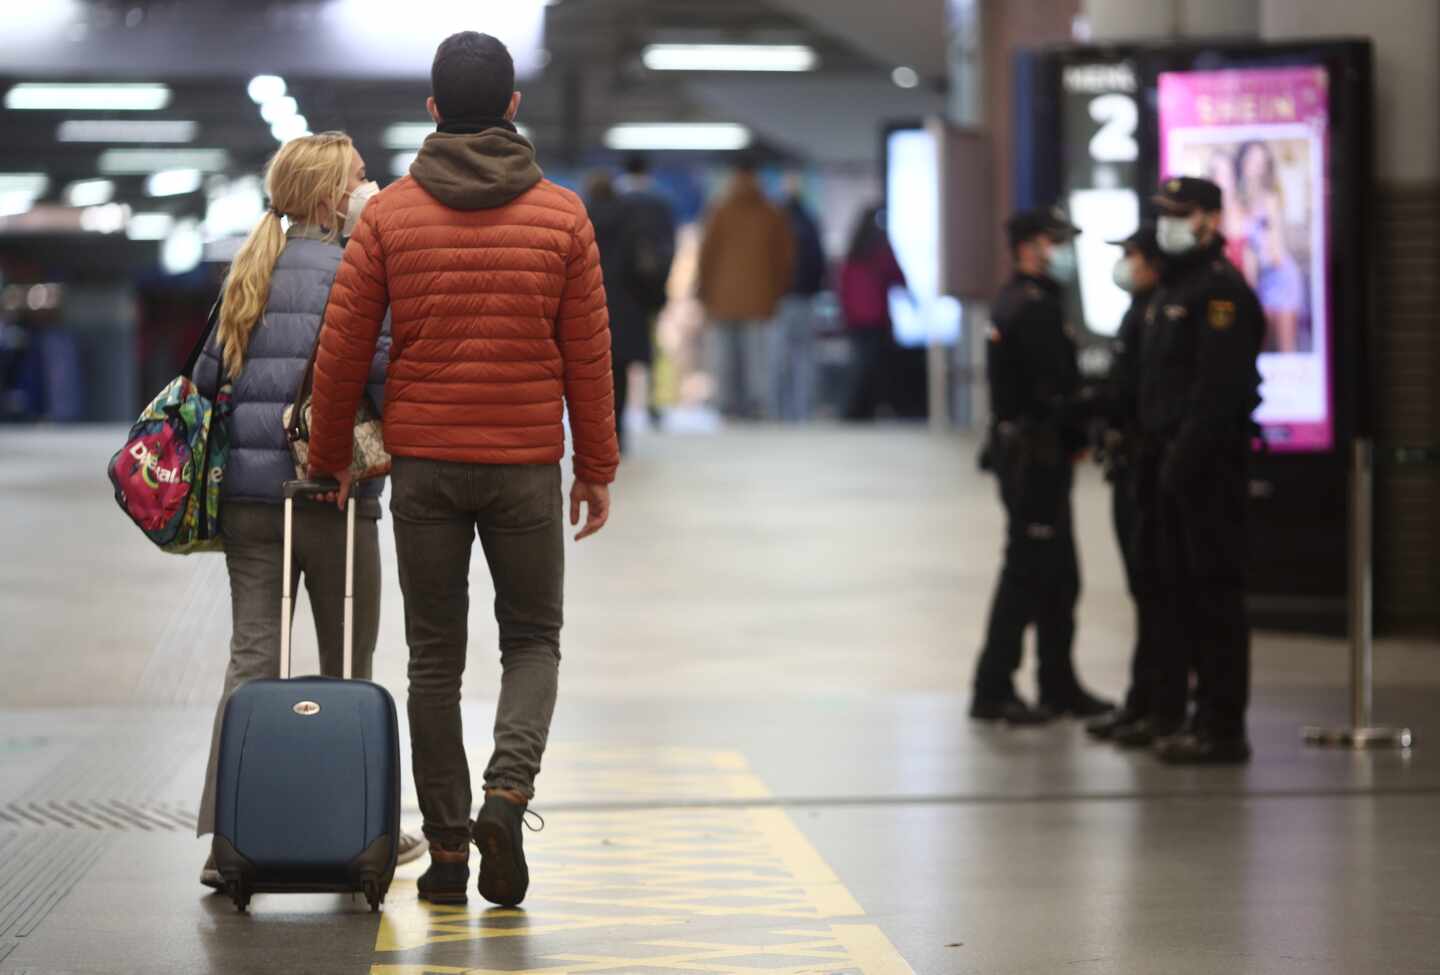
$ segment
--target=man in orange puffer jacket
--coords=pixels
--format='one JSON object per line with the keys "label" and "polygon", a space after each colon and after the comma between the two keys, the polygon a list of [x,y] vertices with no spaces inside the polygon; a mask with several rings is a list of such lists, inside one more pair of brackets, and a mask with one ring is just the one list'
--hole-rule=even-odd
{"label": "man in orange puffer jacket", "polygon": [[[394,460],[391,504],[410,655],[408,699],[414,774],[433,862],[419,882],[420,897],[436,903],[463,903],[469,882],[468,849],[472,837],[481,850],[478,890],[490,902],[512,907],[523,899],[529,882],[520,835],[547,738],[555,702],[563,607],[564,533],[561,479],[566,404],[575,445],[571,524],[588,508],[581,540],[603,528],[618,462],[607,307],[593,227],[578,196],[544,179],[531,145],[512,124],[520,102],[510,53],[494,37],[465,31],[442,42],[433,63],[429,111],[439,130],[427,138],[408,174],[376,196],[363,212],[331,291],[316,362],[310,454],[312,476],[335,476],[347,494],[354,418],[387,306],[392,337],[384,413],[385,443]],[[460,689],[466,654],[470,554],[477,532],[493,578],[503,674],[483,806],[473,823],[470,778],[461,728]]]}

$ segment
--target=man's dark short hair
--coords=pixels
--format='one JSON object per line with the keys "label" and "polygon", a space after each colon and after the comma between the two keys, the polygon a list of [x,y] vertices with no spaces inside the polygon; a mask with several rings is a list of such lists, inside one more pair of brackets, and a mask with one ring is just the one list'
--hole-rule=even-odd
{"label": "man's dark short hair", "polygon": [[637,153],[629,156],[625,160],[624,165],[624,169],[627,174],[634,176],[642,176],[646,174],[650,171],[650,167],[649,160],[643,155]]}
{"label": "man's dark short hair", "polygon": [[493,36],[472,31],[452,34],[439,45],[432,64],[432,92],[440,116],[444,121],[491,120],[503,117],[509,105],[515,87],[515,72],[513,59],[504,44]]}

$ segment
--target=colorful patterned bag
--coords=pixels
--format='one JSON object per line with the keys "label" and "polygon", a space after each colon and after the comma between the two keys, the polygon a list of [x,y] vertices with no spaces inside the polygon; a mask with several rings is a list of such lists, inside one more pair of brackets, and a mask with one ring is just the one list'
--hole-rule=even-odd
{"label": "colorful patterned bag", "polygon": [[219,306],[217,301],[208,324],[180,375],[165,387],[133,424],[125,446],[113,456],[107,468],[119,506],[158,547],[172,555],[224,549],[220,521],[220,496],[229,448],[227,419],[231,408],[232,385],[226,381],[212,399],[201,394],[191,377],[201,353],[218,320]]}

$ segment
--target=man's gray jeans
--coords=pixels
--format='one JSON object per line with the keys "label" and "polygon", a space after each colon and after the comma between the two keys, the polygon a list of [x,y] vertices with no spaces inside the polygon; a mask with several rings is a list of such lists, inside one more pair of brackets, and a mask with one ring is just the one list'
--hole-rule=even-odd
{"label": "man's gray jeans", "polygon": [[483,778],[486,789],[510,789],[532,798],[556,701],[563,610],[564,528],[560,465],[480,465],[396,457],[391,476],[391,503],[410,657],[408,703],[414,776],[427,839],[451,850],[468,844],[472,797],[470,773],[464,746],[460,701],[467,651],[471,551],[478,535],[494,584],[502,673],[492,756]]}
{"label": "man's gray jeans", "polygon": [[[197,822],[197,836],[213,833],[215,818],[215,772],[218,759],[220,723],[226,701],[234,690],[250,680],[279,677],[283,560],[283,507],[277,504],[225,503],[222,514],[232,606],[232,634],[229,663],[212,733],[212,743]],[[291,592],[303,574],[315,621],[322,675],[334,677],[342,676],[346,518],[333,504],[297,500],[293,536]],[[369,679],[378,635],[381,594],[380,560],[377,517],[356,517],[353,677]],[[379,509],[373,500],[368,503],[378,517]]]}

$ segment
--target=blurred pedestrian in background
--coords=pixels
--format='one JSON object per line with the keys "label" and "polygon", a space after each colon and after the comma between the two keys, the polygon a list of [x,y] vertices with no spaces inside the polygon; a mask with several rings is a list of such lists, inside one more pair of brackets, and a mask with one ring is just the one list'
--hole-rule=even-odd
{"label": "blurred pedestrian in background", "polygon": [[745,159],[738,164],[728,189],[708,217],[700,249],[698,290],[710,326],[712,366],[716,376],[718,405],[723,416],[733,419],[767,419],[774,415],[770,359],[775,318],[781,298],[791,289],[793,279],[794,241],[788,216],[763,196],[753,160]]}
{"label": "blurred pedestrian in background", "polygon": [[852,344],[852,380],[844,412],[847,420],[872,420],[884,409],[894,412],[895,402],[894,379],[897,350],[889,308],[889,290],[908,286],[904,274],[896,258],[885,230],[883,207],[873,204],[862,213],[857,223],[847,255],[841,269],[839,287],[842,313]]}
{"label": "blurred pedestrian in background", "polygon": [[786,177],[784,210],[789,219],[794,245],[794,273],[789,292],[782,301],[775,333],[774,366],[774,393],[778,418],[786,422],[799,422],[808,418],[811,412],[815,381],[815,318],[813,306],[816,295],[823,290],[827,274],[827,264],[818,226],[803,199],[803,182],[797,173]]}
{"label": "blurred pedestrian in background", "polygon": [[[1074,459],[1086,443],[1079,412],[1079,373],[1075,340],[1064,318],[1062,288],[1075,277],[1074,235],[1079,231],[1057,207],[1017,213],[1007,225],[1015,272],[994,302],[988,348],[988,368],[992,403],[991,462],[997,474],[1007,518],[1007,541],[982,653],[975,675],[971,718],[1021,725],[1043,723],[1059,716],[1098,717],[1112,706],[1087,692],[1076,677],[1072,657],[1080,579],[1071,510]],[[1024,632],[1035,625],[1039,675],[1039,704],[1032,707],[1019,697],[1012,679],[1021,662]]]}
{"label": "blurred pedestrian in background", "polygon": [[1155,655],[1164,651],[1157,641],[1157,605],[1155,580],[1140,572],[1135,544],[1138,521],[1136,478],[1140,443],[1138,401],[1144,336],[1156,312],[1155,302],[1163,266],[1153,223],[1147,222],[1118,244],[1124,250],[1114,269],[1114,282],[1133,298],[1118,330],[1109,379],[1102,388],[1098,410],[1104,425],[1101,453],[1107,479],[1112,485],[1112,518],[1128,585],[1136,610],[1136,631],[1129,689],[1120,708],[1088,725],[1087,732],[1093,737],[1129,747],[1145,743],[1145,723],[1151,715],[1151,700],[1155,677]]}
{"label": "blurred pedestrian in background", "polygon": [[[599,202],[599,214],[591,208],[600,251],[612,331],[612,365],[614,376],[617,431],[622,451],[625,447],[625,415],[629,400],[629,377],[632,365],[642,364],[649,370],[653,361],[653,334],[655,319],[667,301],[667,286],[676,249],[676,227],[671,205],[654,187],[646,158],[636,155],[627,160],[625,173],[618,182],[599,184],[591,197]],[[653,388],[653,371],[647,387]]]}

